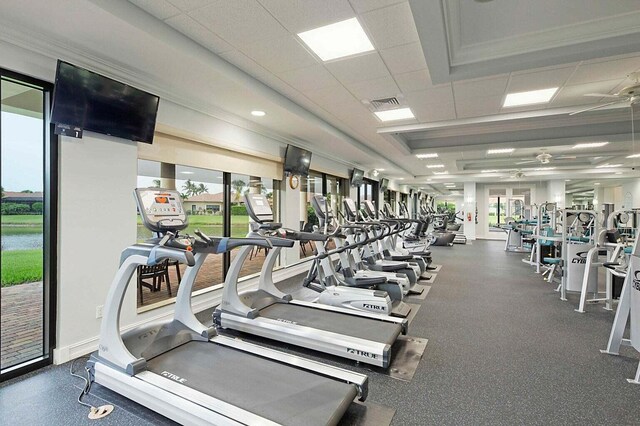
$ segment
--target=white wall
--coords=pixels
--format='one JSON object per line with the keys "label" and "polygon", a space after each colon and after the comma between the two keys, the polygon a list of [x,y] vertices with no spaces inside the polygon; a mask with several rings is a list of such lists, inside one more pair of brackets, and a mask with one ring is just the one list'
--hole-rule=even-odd
{"label": "white wall", "polygon": [[622,185],[621,193],[622,197],[621,208],[633,208],[640,207],[640,179],[635,179],[631,181]]}

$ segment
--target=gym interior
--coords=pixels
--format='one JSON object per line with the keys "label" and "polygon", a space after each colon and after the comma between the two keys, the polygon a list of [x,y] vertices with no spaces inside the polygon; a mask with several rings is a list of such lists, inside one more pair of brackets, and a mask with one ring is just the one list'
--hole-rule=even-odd
{"label": "gym interior", "polygon": [[0,424],[220,425],[639,424],[640,360],[640,163],[640,3],[632,0],[31,0],[0,1],[1,294]]}

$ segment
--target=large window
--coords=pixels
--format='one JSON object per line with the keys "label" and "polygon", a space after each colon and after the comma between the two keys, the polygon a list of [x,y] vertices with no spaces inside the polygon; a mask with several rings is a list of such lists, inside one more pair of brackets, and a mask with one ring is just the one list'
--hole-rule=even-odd
{"label": "large window", "polygon": [[56,237],[57,137],[53,136],[49,122],[49,112],[51,85],[12,73],[0,69],[0,97],[1,101],[0,136],[1,238],[0,270],[1,274],[0,313],[1,326],[0,353],[0,381],[46,364],[50,363],[55,336],[55,291]]}
{"label": "large window", "polygon": [[376,209],[376,219],[378,216],[378,209],[379,199],[378,182],[368,179],[364,179],[364,183],[358,188],[358,206],[365,200],[372,201]]}
{"label": "large window", "polygon": [[[140,159],[138,163],[138,187],[160,187],[179,190],[190,222],[188,228],[182,232],[194,235],[196,229],[210,236],[222,236],[245,237],[249,229],[250,220],[244,204],[244,194],[252,191],[264,193],[272,204],[277,219],[279,213],[278,198],[279,181],[252,176],[226,173],[219,171],[145,160]],[[169,264],[157,274],[151,271],[148,278],[138,282],[138,307],[153,305],[175,297],[179,282],[185,270],[185,265]],[[230,264],[237,253],[237,249],[228,254],[209,254],[195,279],[194,292],[198,292],[223,283]],[[255,249],[244,264],[240,277],[244,277],[258,273],[268,252],[263,249]],[[152,233],[143,226],[138,216],[138,241],[143,241],[151,237]]]}

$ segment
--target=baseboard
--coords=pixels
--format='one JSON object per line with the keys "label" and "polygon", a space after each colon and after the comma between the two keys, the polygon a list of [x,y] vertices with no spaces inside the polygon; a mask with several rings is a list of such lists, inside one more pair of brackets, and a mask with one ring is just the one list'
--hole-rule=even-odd
{"label": "baseboard", "polygon": [[[89,354],[97,350],[100,336],[96,336],[62,347],[53,350],[53,361],[56,365],[65,363],[76,358]],[[192,304],[194,312],[200,312],[204,310],[212,308],[220,304],[222,295],[222,288],[199,295],[194,298]],[[277,270],[273,273],[274,282],[280,282],[306,272],[309,268],[309,264],[305,263],[299,263],[289,267],[285,267]],[[121,328],[121,334],[133,329],[151,323],[168,320],[172,318],[173,312],[170,311],[129,325]],[[238,283],[238,291],[241,292],[253,289],[257,287],[259,276],[254,278]]]}

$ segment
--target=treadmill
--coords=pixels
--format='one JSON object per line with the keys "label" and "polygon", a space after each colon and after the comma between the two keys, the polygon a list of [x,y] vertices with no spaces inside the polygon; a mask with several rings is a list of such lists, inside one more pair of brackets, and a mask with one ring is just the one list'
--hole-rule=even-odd
{"label": "treadmill", "polygon": [[180,285],[176,301],[174,318],[168,321],[136,327],[122,335],[120,331],[120,315],[126,292],[134,272],[141,265],[153,266],[169,260],[188,265],[186,274],[193,270],[198,255],[204,253],[223,253],[235,247],[272,246],[268,240],[207,237],[196,231],[201,238],[178,236],[177,232],[187,227],[187,220],[178,191],[155,188],[135,190],[137,204],[145,226],[158,234],[158,238],[130,246],[122,252],[120,266],[111,286],[105,304],[98,351],[91,355],[88,366],[94,381],[181,424],[196,425],[296,425],[301,424],[336,425],[356,396],[363,401],[367,395],[367,376],[238,340],[217,335],[214,328],[205,326],[196,319],[191,307],[192,286]]}
{"label": "treadmill", "polygon": [[[393,345],[401,334],[406,334],[408,327],[407,319],[292,299],[291,295],[280,292],[269,279],[268,287],[262,280],[259,289],[238,293],[238,278],[243,263],[252,250],[248,246],[240,249],[226,277],[221,304],[214,313],[214,322],[218,327],[235,330],[373,365],[387,368],[391,362]],[[245,194],[245,204],[251,215],[260,219],[246,237],[253,238],[261,235],[256,231],[262,226],[276,229],[282,225],[273,223],[273,214],[266,198],[260,194]],[[280,238],[269,239],[275,244],[281,245]]]}

